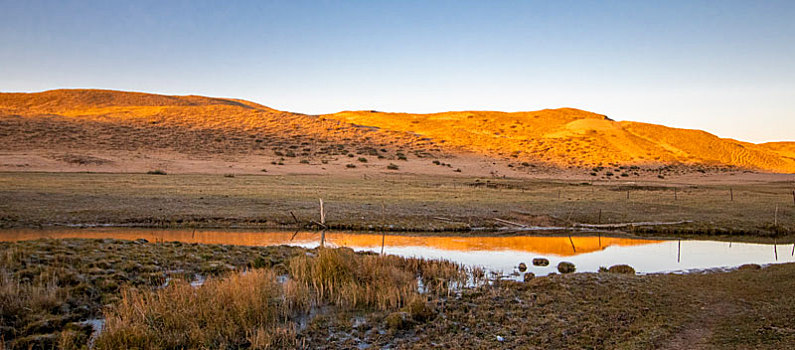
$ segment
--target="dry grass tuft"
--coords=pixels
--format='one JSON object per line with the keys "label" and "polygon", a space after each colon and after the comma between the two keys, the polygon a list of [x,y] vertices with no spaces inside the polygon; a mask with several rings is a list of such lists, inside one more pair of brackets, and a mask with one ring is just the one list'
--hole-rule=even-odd
{"label": "dry grass tuft", "polygon": [[300,291],[313,290],[308,302],[315,304],[328,303],[345,307],[371,306],[382,310],[400,307],[412,296],[417,293],[417,282],[415,271],[395,263],[394,257],[366,256],[357,255],[350,249],[343,248],[339,249],[320,249],[316,256],[305,255],[293,258],[289,263],[290,276],[298,286],[293,290]]}
{"label": "dry grass tuft", "polygon": [[425,320],[432,317],[433,309],[425,304],[418,290],[418,280],[423,280],[428,293],[449,293],[449,289],[466,279],[466,272],[457,265],[448,262],[359,254],[348,248],[319,249],[316,254],[310,253],[291,258],[288,263],[289,277],[281,283],[272,269],[257,269],[242,273],[232,273],[223,278],[211,279],[197,289],[184,281],[178,280],[159,290],[150,291],[128,288],[123,291],[121,301],[106,313],[106,328],[95,344],[100,349],[133,348],[275,348],[295,347],[298,343],[295,320],[298,316],[311,310],[329,305],[342,312],[353,309],[392,310],[406,306],[416,320]]}
{"label": "dry grass tuft", "polygon": [[101,349],[136,348],[236,348],[244,346],[255,346],[259,348],[288,345],[284,343],[291,331],[276,326],[285,316],[282,300],[282,290],[273,271],[266,269],[257,269],[246,273],[232,274],[222,279],[211,279],[198,289],[183,281],[178,281],[156,292],[144,292],[133,289],[126,290],[119,304],[107,313],[106,330],[97,340],[97,347]]}

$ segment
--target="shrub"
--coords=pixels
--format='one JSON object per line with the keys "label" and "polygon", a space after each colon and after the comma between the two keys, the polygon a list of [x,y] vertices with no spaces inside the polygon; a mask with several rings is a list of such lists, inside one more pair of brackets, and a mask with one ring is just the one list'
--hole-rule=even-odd
{"label": "shrub", "polygon": [[368,160],[364,157],[359,157],[358,160],[359,162],[366,163]]}
{"label": "shrub", "polygon": [[354,164],[346,164],[346,168],[356,168],[356,165]]}
{"label": "shrub", "polygon": [[399,166],[395,164],[391,163],[388,166],[387,164],[387,169],[390,170],[398,170],[399,168]]}
{"label": "shrub", "polygon": [[147,172],[147,174],[152,175],[167,175],[167,174],[164,170],[158,169],[154,169],[156,170],[151,170]]}

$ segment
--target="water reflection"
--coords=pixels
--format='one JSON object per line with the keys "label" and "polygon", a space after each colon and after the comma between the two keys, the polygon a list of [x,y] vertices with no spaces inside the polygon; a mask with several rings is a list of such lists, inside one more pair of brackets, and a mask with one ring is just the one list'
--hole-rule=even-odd
{"label": "water reflection", "polygon": [[[535,275],[545,275],[554,271],[560,261],[574,262],[578,271],[597,271],[600,266],[607,267],[616,264],[629,264],[639,272],[646,273],[680,271],[736,266],[747,263],[795,262],[795,257],[789,253],[789,245],[779,245],[701,241],[652,240],[597,236],[560,236],[462,237],[415,235],[392,235],[328,232],[325,243],[329,246],[344,246],[359,250],[378,252],[383,248],[385,253],[406,256],[446,259],[469,265],[478,265],[492,271],[497,271],[507,274],[511,273],[520,262],[525,262]],[[144,238],[150,241],[178,241],[188,243],[223,244],[262,246],[286,244],[313,248],[319,244],[320,232],[254,232],[222,230],[174,230],[110,228],[86,229],[0,230],[0,241],[14,241],[44,238],[112,238],[128,240]],[[529,263],[535,257],[547,257],[551,263],[548,267],[535,267]]]}

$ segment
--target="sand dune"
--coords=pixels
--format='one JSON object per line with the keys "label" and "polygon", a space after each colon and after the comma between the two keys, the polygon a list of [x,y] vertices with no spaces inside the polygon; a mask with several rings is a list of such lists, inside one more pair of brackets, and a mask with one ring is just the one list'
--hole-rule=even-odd
{"label": "sand dune", "polygon": [[103,162],[105,153],[148,154],[155,152],[168,152],[175,158],[234,160],[238,157],[253,156],[283,160],[344,163],[362,156],[389,161],[408,159],[466,157],[497,162],[517,170],[544,169],[589,169],[596,166],[630,166],[659,167],[673,164],[681,166],[748,169],[772,172],[795,173],[795,141],[755,144],[720,138],[703,131],[671,128],[665,126],[633,122],[616,122],[602,115],[570,108],[513,113],[470,111],[424,114],[386,113],[371,111],[349,111],[317,116],[279,111],[249,101],[197,96],[167,96],[141,93],[101,90],[54,90],[38,93],[0,93],[0,150],[7,154],[37,151],[58,162],[90,164]]}

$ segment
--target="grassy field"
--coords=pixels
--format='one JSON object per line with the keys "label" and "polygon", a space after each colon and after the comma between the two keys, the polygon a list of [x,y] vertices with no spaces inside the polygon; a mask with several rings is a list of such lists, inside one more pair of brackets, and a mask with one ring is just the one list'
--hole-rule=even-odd
{"label": "grassy field", "polygon": [[[680,275],[638,275],[603,272],[567,274],[533,278],[524,283],[495,280],[486,283],[481,272],[443,262],[355,253],[346,248],[313,250],[284,247],[249,247],[133,241],[67,239],[0,243],[0,349],[79,349],[91,343],[97,349],[138,348],[308,348],[331,349],[361,347],[382,348],[545,348],[688,349],[711,348],[744,349],[779,349],[795,347],[795,301],[790,290],[795,273],[795,264],[744,267],[730,272]],[[456,288],[466,279],[477,278],[472,288]],[[101,334],[92,326],[104,321]]]}
{"label": "grassy field", "polygon": [[[673,226],[639,227],[632,230],[636,233],[683,235],[688,234],[715,234],[779,236],[791,233],[795,227],[795,205],[790,182],[758,182],[736,185],[699,185],[676,183],[667,180],[639,182],[597,182],[417,176],[401,174],[359,177],[237,175],[233,177],[217,175],[173,175],[62,173],[0,173],[0,227],[33,227],[51,225],[124,225],[162,227],[238,227],[261,228],[310,227],[310,220],[318,220],[318,198],[324,198],[328,224],[333,228],[367,230],[419,231],[486,229],[502,227],[494,218],[538,226],[566,226],[573,223],[610,223],[689,220],[693,223]],[[299,219],[298,225],[294,220],[291,212]]]}

